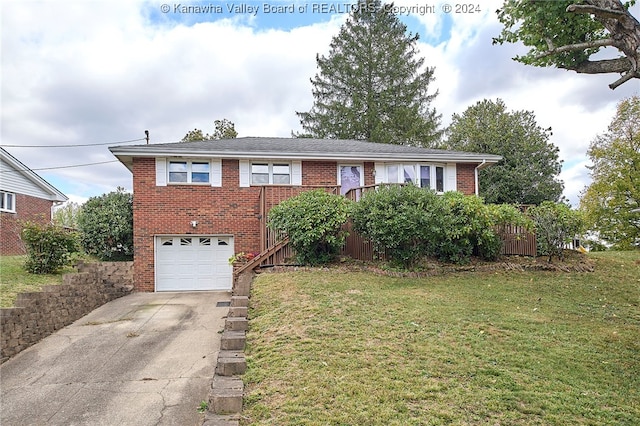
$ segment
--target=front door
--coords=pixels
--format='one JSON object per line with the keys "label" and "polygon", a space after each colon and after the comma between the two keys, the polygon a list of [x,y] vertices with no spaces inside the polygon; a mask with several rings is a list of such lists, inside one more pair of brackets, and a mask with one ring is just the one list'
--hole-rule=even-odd
{"label": "front door", "polygon": [[341,194],[345,195],[349,190],[363,186],[363,181],[362,166],[358,165],[341,165],[339,170],[340,176],[341,190]]}

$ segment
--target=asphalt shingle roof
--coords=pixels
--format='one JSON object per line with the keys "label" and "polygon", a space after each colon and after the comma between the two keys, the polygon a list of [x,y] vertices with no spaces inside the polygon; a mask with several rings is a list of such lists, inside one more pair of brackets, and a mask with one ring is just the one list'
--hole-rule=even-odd
{"label": "asphalt shingle roof", "polygon": [[443,150],[409,146],[375,143],[359,140],[263,137],[241,137],[243,138],[216,140],[110,147],[111,151],[124,163],[129,165],[132,157],[179,156],[207,156],[223,158],[266,158],[336,160],[384,161],[414,160],[418,161],[483,162],[494,163],[500,160],[500,156],[488,154]]}

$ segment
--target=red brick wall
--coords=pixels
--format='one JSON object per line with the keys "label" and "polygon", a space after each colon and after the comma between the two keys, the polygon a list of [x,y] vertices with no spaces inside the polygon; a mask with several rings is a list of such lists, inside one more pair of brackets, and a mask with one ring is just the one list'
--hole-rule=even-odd
{"label": "red brick wall", "polygon": [[[154,291],[154,236],[159,235],[181,235],[185,234],[204,235],[224,234],[233,235],[235,252],[259,252],[261,247],[260,235],[262,207],[260,203],[261,187],[239,188],[239,160],[222,160],[222,187],[186,185],[155,186],[155,158],[135,158],[133,165],[134,215],[134,248],[135,290],[140,291]],[[337,162],[303,161],[302,166],[303,186],[271,186],[265,204],[266,210],[284,199],[309,189],[309,186],[323,186],[332,187],[337,185]],[[475,165],[469,166],[462,165],[457,175],[458,185],[465,185],[463,192],[474,194],[473,173]],[[374,162],[365,162],[364,167],[365,185],[374,185]],[[193,228],[190,221],[198,221],[198,226]]]}
{"label": "red brick wall", "polygon": [[462,164],[458,163],[456,168],[457,190],[467,195],[475,195],[475,169],[478,164]]}
{"label": "red brick wall", "polygon": [[30,221],[45,224],[51,222],[51,209],[53,205],[52,201],[21,194],[15,194],[16,213],[0,212],[0,255],[21,255],[26,253],[25,248],[20,237],[21,227],[19,221]]}
{"label": "red brick wall", "polygon": [[[155,158],[136,158],[133,165],[134,215],[134,251],[135,285],[137,291],[154,291],[154,236],[166,234],[199,234],[203,235],[218,234],[229,234],[234,236],[234,252],[260,252],[260,221],[261,217],[260,187],[239,188],[239,164],[237,160],[222,160],[222,175],[223,187],[184,185],[155,186]],[[316,162],[302,162],[303,185],[335,186],[337,178],[336,163]],[[286,193],[284,198],[301,192],[305,188],[297,187],[284,187],[279,191]],[[278,196],[279,200],[267,200],[270,206],[283,198]],[[198,221],[198,226],[193,228],[190,221]]]}

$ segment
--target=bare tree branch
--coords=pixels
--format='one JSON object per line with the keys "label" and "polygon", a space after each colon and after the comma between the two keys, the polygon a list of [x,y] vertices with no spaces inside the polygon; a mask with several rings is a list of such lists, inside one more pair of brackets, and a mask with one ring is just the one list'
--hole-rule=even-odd
{"label": "bare tree branch", "polygon": [[577,4],[570,4],[566,9],[567,12],[579,13],[584,14],[593,14],[603,18],[614,19],[618,19],[626,15],[625,12],[584,4],[579,5]]}
{"label": "bare tree branch", "polygon": [[613,46],[615,45],[615,40],[611,38],[603,39],[579,43],[557,47],[551,47],[553,46],[550,40],[548,38],[546,43],[550,46],[550,50],[542,53],[538,55],[535,59],[540,59],[547,56],[564,52],[576,50],[582,50],[590,48],[598,47]]}
{"label": "bare tree branch", "polygon": [[629,72],[631,69],[631,61],[626,57],[621,57],[621,58],[593,61],[585,61],[574,66],[568,67],[558,67],[565,69],[574,71],[578,73],[593,74],[616,73],[620,74]]}
{"label": "bare tree branch", "polygon": [[609,85],[609,88],[613,90],[615,89],[626,82],[634,78],[640,78],[640,73],[638,72],[628,72],[619,79]]}

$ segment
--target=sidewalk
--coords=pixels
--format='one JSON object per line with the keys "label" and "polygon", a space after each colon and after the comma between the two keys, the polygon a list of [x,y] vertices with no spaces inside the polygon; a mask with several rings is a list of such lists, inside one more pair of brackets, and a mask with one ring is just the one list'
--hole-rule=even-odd
{"label": "sidewalk", "polygon": [[110,302],[24,351],[0,366],[0,422],[3,426],[43,424],[54,425],[200,425],[204,416],[197,411],[201,402],[207,400],[220,343],[220,335],[229,307],[216,307],[217,302],[230,300],[230,292],[190,292],[186,293],[135,293]]}

